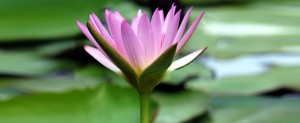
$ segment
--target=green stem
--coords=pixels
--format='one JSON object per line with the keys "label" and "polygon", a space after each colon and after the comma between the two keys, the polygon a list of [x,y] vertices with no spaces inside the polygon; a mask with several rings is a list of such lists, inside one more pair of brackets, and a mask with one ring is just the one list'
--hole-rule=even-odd
{"label": "green stem", "polygon": [[149,111],[150,97],[151,93],[149,92],[150,93],[145,93],[141,92],[139,93],[140,95],[140,113],[141,123],[150,123],[150,109]]}

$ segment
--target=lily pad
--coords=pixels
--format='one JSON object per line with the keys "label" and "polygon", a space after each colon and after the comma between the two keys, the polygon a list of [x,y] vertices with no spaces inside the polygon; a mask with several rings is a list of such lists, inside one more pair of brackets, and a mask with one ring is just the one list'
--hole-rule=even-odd
{"label": "lily pad", "polygon": [[300,77],[295,73],[298,73],[300,68],[298,67],[276,67],[267,72],[267,73],[254,76],[248,76],[234,77],[217,80],[196,80],[191,82],[187,84],[187,87],[193,89],[201,91],[204,91],[213,94],[219,94],[240,95],[254,95],[274,90],[281,88],[288,88],[300,91],[300,82],[299,84]]}
{"label": "lily pad", "polygon": [[296,99],[281,99],[261,97],[215,97],[212,102],[213,107],[211,111],[212,111],[213,117],[216,123],[298,123],[300,119],[299,117],[300,113],[300,108],[299,106],[300,100]]}
{"label": "lily pad", "polygon": [[12,0],[2,0],[0,3],[0,16],[1,14],[0,25],[1,29],[0,34],[0,41],[15,41],[20,39],[24,40],[29,39],[34,39],[57,38],[71,36],[73,36],[80,33],[76,25],[76,20],[79,19],[85,22],[88,18],[88,16],[92,11],[97,12],[101,10],[108,2],[119,1],[117,0],[110,1],[106,0],[101,0],[103,1],[95,0],[84,1],[80,0],[45,0],[41,1],[37,0],[28,0],[24,1]]}
{"label": "lily pad", "polygon": [[16,52],[0,51],[0,60],[1,58],[0,65],[0,74],[8,75],[12,75],[31,76],[41,75],[47,73],[48,73],[60,67],[61,67],[62,62],[55,61],[46,59],[40,58],[31,53],[27,52]]}
{"label": "lily pad", "polygon": [[76,79],[85,80],[91,80],[100,82],[101,81],[107,83],[112,83],[117,84],[121,86],[128,87],[130,86],[122,77],[118,75],[114,72],[102,66],[96,61],[94,62],[97,64],[93,65],[90,65],[84,68],[79,69],[75,70],[75,77]]}
{"label": "lily pad", "polygon": [[184,49],[184,52],[190,52],[201,47],[207,46],[209,48],[205,53],[216,57],[223,58],[233,57],[241,55],[257,53],[274,52],[293,52],[300,53],[299,48],[300,44],[298,40],[300,38],[299,34],[300,26],[298,22],[300,18],[299,14],[300,10],[296,7],[285,5],[280,5],[264,4],[254,3],[252,4],[220,7],[208,8],[195,8],[191,15],[191,21],[195,19],[204,9],[206,13],[199,26]]}
{"label": "lily pad", "polygon": [[26,50],[26,51],[31,52],[40,56],[53,56],[61,53],[71,49],[74,48],[79,47],[83,47],[83,44],[87,42],[86,40],[86,42],[82,40],[68,40],[64,41],[54,42],[52,43],[36,47],[36,48],[37,49],[33,50],[35,48],[30,47],[32,48]]}
{"label": "lily pad", "polygon": [[26,96],[23,96],[6,101],[1,101],[0,104],[1,111],[0,114],[0,122],[7,123],[19,123],[25,121],[29,123],[54,123],[52,122],[61,123],[69,122],[72,123],[97,123],[101,122],[112,123],[134,123],[139,122],[139,101],[137,93],[133,89],[125,88],[121,88],[117,86],[113,85],[102,85],[95,89],[75,90],[70,92],[60,93],[56,94],[46,93],[35,94]]}
{"label": "lily pad", "polygon": [[[197,5],[202,6],[200,5],[215,4],[221,3],[224,1],[220,0],[181,0],[180,2],[185,5],[188,6],[193,6]],[[238,1],[236,0],[228,0],[231,1]]]}
{"label": "lily pad", "polygon": [[157,101],[159,105],[159,110],[157,118],[155,122],[156,123],[182,123],[202,114],[208,109],[209,105],[209,99],[208,95],[205,94],[200,92],[190,91],[185,91],[181,92],[168,94],[164,93],[154,93],[153,98],[153,99]]}
{"label": "lily pad", "polygon": [[67,78],[49,78],[45,77],[44,78],[40,78],[20,79],[8,79],[0,80],[1,85],[0,86],[2,88],[6,89],[15,90],[16,92],[20,92],[24,94],[29,93],[60,93],[65,92],[76,89],[79,90],[83,90],[87,88],[93,88],[99,84],[100,82],[99,83],[100,78],[98,81],[91,79],[79,79],[73,78],[75,79]]}

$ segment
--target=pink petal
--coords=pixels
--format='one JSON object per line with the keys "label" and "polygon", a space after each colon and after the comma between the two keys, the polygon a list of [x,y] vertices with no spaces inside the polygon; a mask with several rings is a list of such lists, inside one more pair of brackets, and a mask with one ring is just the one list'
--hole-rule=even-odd
{"label": "pink petal", "polygon": [[133,18],[132,23],[132,29],[134,30],[135,34],[137,34],[137,30],[140,19],[142,15],[142,12],[140,8],[136,16]]}
{"label": "pink petal", "polygon": [[169,68],[168,71],[173,71],[177,69],[181,68],[187,65],[193,61],[194,60],[206,50],[206,48],[202,48],[202,49],[197,50],[193,52],[186,56],[184,56],[184,57],[173,62]]}
{"label": "pink petal", "polygon": [[128,58],[132,65],[135,69],[139,70],[144,67],[143,64],[143,51],[141,47],[141,45],[136,36],[134,32],[130,26],[125,19],[124,21],[123,19],[121,26],[121,30],[122,38],[124,42],[124,46],[126,51],[128,55]]}
{"label": "pink petal", "polygon": [[143,13],[142,13],[141,9],[139,9],[137,15],[137,16],[141,17]]}
{"label": "pink petal", "polygon": [[95,48],[87,45],[85,46],[84,47],[84,48],[86,51],[88,53],[93,57],[104,66],[113,71],[119,74],[121,73],[121,70],[117,67],[115,67],[117,66],[113,64],[115,63],[113,63],[103,54],[98,50]]}
{"label": "pink petal", "polygon": [[181,38],[184,31],[186,27],[186,25],[188,21],[190,14],[193,8],[191,7],[186,13],[182,21],[175,37],[173,44],[177,43],[180,39]]}
{"label": "pink petal", "polygon": [[139,41],[142,45],[142,47],[144,50],[144,61],[146,61],[145,63],[146,67],[153,59],[155,54],[155,43],[152,29],[149,18],[147,17],[146,13],[144,13],[141,18],[139,22],[138,28],[137,37]]}
{"label": "pink petal", "polygon": [[128,55],[126,53],[124,43],[122,39],[121,32],[121,22],[114,14],[109,11],[107,12],[106,13],[106,18],[108,26],[114,41],[115,41],[118,51],[123,57],[124,55],[124,58],[128,60]]}
{"label": "pink petal", "polygon": [[167,23],[168,25],[166,26],[165,39],[163,43],[162,50],[164,50],[171,46],[172,45],[177,32],[179,22],[180,18],[180,15],[181,11],[179,11],[175,16],[171,15],[169,18],[169,22]]}
{"label": "pink petal", "polygon": [[163,52],[165,51],[161,49],[163,48],[161,48],[165,39],[165,35],[164,32],[161,36],[160,40],[160,44],[159,55]]}
{"label": "pink petal", "polygon": [[110,10],[106,9],[105,12],[106,21],[107,21],[108,15],[112,12]]}
{"label": "pink petal", "polygon": [[110,46],[101,35],[98,35],[96,30],[92,25],[90,21],[88,21],[88,26],[87,26],[89,30],[94,37],[101,45],[103,49],[107,55],[108,57],[106,58],[110,58],[110,60],[114,62],[117,67],[121,70],[124,75],[121,76],[125,77],[128,82],[135,87],[136,87],[136,85],[137,75],[138,71],[134,70],[132,66],[130,65],[129,61],[128,61],[122,56],[120,54],[117,50]]}
{"label": "pink petal", "polygon": [[159,14],[161,25],[163,25],[165,20],[164,19],[164,14],[163,10],[159,10]]}
{"label": "pink petal", "polygon": [[97,14],[92,13],[90,16],[90,21],[91,19],[92,23],[94,22],[97,28],[97,30],[99,30],[101,34],[102,36],[103,34],[103,37],[107,40],[109,44],[115,48],[116,48],[116,45],[114,41],[110,35],[107,31],[105,27],[103,25],[99,19],[96,15]]}
{"label": "pink petal", "polygon": [[100,31],[98,27],[93,18],[92,19],[90,15],[90,20],[88,21],[90,21],[92,25],[97,31],[98,32],[100,33]]}
{"label": "pink petal", "polygon": [[77,24],[79,28],[83,33],[92,43],[96,48],[106,56],[107,56],[105,52],[104,52],[100,46],[91,34],[86,26],[84,25],[79,21],[77,21]]}
{"label": "pink petal", "polygon": [[86,26],[81,23],[81,22],[77,20],[77,24],[79,28],[82,32],[91,42],[96,48],[101,49],[101,48],[94,38],[93,37]]}
{"label": "pink petal", "polygon": [[196,19],[187,31],[181,40],[179,41],[178,46],[176,53],[177,54],[180,52],[183,47],[187,42],[188,41],[195,30],[204,14],[204,12],[202,12]]}
{"label": "pink petal", "polygon": [[137,16],[133,18],[132,21],[132,25],[131,23],[132,27],[132,28],[136,35],[137,33],[137,29],[139,21],[139,18]]}
{"label": "pink petal", "polygon": [[174,20],[172,20],[174,15],[175,11],[176,8],[172,5],[172,6],[168,13],[166,17],[162,28],[162,32],[165,33],[166,33],[167,29],[169,25],[169,22],[172,21]]}
{"label": "pink petal", "polygon": [[153,32],[154,42],[153,40],[154,46],[154,47],[153,51],[155,55],[155,57],[158,56],[160,47],[161,47],[161,41],[162,29],[162,25],[160,16],[159,12],[160,13],[158,9],[157,8],[152,16],[151,24]]}
{"label": "pink petal", "polygon": [[114,14],[120,21],[124,20],[124,17],[118,12],[120,11],[115,11]]}

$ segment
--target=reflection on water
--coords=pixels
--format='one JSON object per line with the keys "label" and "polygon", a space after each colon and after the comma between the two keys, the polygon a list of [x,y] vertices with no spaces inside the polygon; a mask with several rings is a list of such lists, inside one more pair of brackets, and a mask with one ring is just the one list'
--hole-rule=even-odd
{"label": "reflection on water", "polygon": [[232,77],[243,76],[249,76],[254,75],[261,74],[269,70],[270,66],[272,65],[281,66],[285,66],[289,67],[294,66],[300,66],[300,54],[296,55],[297,54],[261,54],[259,55],[253,55],[238,57],[238,58],[222,60],[211,57],[209,57],[201,58],[200,60],[205,66],[214,71],[216,79],[220,79]]}
{"label": "reflection on water", "polygon": [[266,36],[281,35],[285,35],[298,34],[300,33],[296,30],[300,30],[298,28],[285,26],[273,25],[269,24],[249,23],[224,23],[210,22],[206,22],[204,25],[204,29],[207,34],[212,35],[231,36],[235,37],[252,36]]}

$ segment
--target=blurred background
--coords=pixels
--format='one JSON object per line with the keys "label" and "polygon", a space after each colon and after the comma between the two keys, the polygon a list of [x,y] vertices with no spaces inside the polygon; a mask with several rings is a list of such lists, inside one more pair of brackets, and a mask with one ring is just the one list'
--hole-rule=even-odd
{"label": "blurred background", "polygon": [[139,8],[150,14],[157,6],[161,9],[168,10],[173,2],[186,11],[189,7],[194,6],[190,19],[189,24],[204,10],[205,15],[194,34],[180,56],[187,54],[198,48],[207,46],[208,50],[194,62],[188,66],[169,74],[161,84],[155,88],[153,95],[152,109],[155,123],[300,123],[300,116],[300,20],[300,0],[175,0],[57,0],[0,0],[0,123],[135,123],[139,123],[139,101],[137,93],[117,75],[103,67],[83,50],[83,45],[90,44],[77,27],[76,20],[86,22],[90,13],[94,11],[105,24],[104,9],[118,10],[128,20],[134,17]]}

